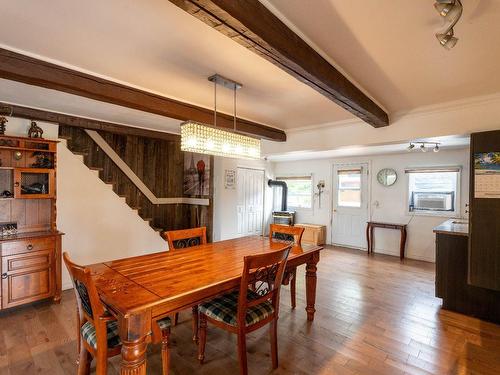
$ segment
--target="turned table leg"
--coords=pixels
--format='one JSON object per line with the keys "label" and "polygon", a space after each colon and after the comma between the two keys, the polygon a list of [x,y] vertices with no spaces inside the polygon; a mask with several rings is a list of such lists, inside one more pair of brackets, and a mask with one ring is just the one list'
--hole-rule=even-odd
{"label": "turned table leg", "polygon": [[406,225],[401,228],[401,232],[400,249],[400,260],[403,260],[404,258],[405,247],[407,235]]}
{"label": "turned table leg", "polygon": [[319,252],[313,253],[311,259],[307,261],[306,266],[306,299],[307,307],[306,305],[307,319],[309,321],[313,321],[315,312],[316,287],[317,281],[317,264],[319,261]]}
{"label": "turned table leg", "polygon": [[121,375],[146,375],[146,360],[147,338],[151,332],[151,315],[145,313],[138,315],[133,315],[126,318],[119,318],[120,334],[122,345],[122,349],[121,353],[122,357],[121,368]]}

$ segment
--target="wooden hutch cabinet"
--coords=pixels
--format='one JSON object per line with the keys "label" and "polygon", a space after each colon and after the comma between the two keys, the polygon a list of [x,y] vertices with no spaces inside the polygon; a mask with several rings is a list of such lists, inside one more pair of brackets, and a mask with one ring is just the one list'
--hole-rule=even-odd
{"label": "wooden hutch cabinet", "polygon": [[0,300],[0,310],[52,297],[55,302],[59,302],[61,294],[61,234],[56,227],[56,183],[57,141],[34,138],[14,137],[0,135],[0,271],[1,275]]}

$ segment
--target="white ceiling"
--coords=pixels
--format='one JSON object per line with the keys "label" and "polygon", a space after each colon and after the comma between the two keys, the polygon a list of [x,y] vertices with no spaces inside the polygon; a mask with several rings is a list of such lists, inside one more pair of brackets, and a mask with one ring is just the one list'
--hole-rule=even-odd
{"label": "white ceiling", "polygon": [[[213,107],[213,87],[205,78],[216,72],[242,82],[245,86],[238,92],[238,116],[287,130],[340,122],[354,118],[351,114],[281,70],[165,0],[134,1],[130,0],[38,0],[0,0],[1,17],[0,30],[0,46],[31,55],[170,97],[209,108]],[[493,93],[500,91],[500,76],[497,72],[500,50],[497,45],[500,38],[500,0],[466,0],[464,17],[455,29],[460,43],[451,51],[443,50],[433,35],[442,24],[430,1],[365,0],[361,1],[329,0],[261,0],[330,61],[335,63],[392,114],[409,111],[422,106]],[[153,129],[178,132],[178,121],[71,95],[0,80],[0,100],[18,104]],[[231,92],[220,90],[219,109],[232,114]]]}
{"label": "white ceiling", "polygon": [[261,0],[266,4],[270,4],[308,38],[334,62],[342,68],[356,81],[388,109],[390,113],[407,111],[422,106],[500,92],[500,75],[497,70],[500,57],[500,0],[464,0],[464,14],[455,28],[455,35],[460,39],[455,48],[449,51],[440,46],[435,36],[436,32],[443,28],[444,22],[434,8],[432,0],[422,1],[367,0],[359,1],[333,0]]}
{"label": "white ceiling", "polygon": [[[31,53],[47,59],[135,86],[170,97],[213,109],[213,86],[206,78],[216,72],[240,82],[245,86],[238,93],[238,115],[242,117],[284,129],[352,117],[352,115],[318,93],[260,57],[165,0],[136,1],[132,0],[89,0],[85,1],[69,0],[34,1],[30,0],[0,0],[1,17],[0,28],[0,44],[7,48]],[[228,113],[232,113],[232,93],[228,90],[219,90],[218,107]]]}

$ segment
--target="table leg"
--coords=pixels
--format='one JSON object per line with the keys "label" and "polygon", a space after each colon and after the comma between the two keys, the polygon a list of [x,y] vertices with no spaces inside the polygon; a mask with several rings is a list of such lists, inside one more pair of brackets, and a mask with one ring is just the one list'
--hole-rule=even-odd
{"label": "table leg", "polygon": [[368,223],[366,229],[367,246],[367,253],[369,256],[370,252],[370,226]]}
{"label": "table leg", "polygon": [[312,256],[310,260],[307,261],[306,266],[306,303],[307,321],[314,321],[315,307],[316,292],[317,278],[317,264],[319,261],[319,252],[315,252]]}
{"label": "table leg", "polygon": [[406,227],[402,227],[401,229],[401,233],[400,250],[400,260],[403,260],[404,258],[405,247],[407,235],[407,232]]}
{"label": "table leg", "polygon": [[146,375],[146,360],[147,338],[151,332],[151,315],[146,313],[138,315],[133,315],[126,318],[119,318],[120,334],[122,345],[122,349],[121,353],[122,357],[121,370],[121,375]]}
{"label": "table leg", "polygon": [[370,244],[369,253],[373,253],[374,241],[374,227],[372,226],[370,226]]}

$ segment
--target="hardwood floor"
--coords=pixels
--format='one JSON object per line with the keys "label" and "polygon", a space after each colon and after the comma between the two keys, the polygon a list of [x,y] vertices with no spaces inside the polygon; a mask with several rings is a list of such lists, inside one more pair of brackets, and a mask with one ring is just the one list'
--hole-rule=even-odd
{"label": "hardwood floor", "polygon": [[[368,257],[361,251],[329,248],[323,252],[318,268],[317,310],[315,321],[311,324],[306,322],[304,268],[298,268],[296,310],[291,310],[288,289],[283,286],[279,326],[279,368],[272,373],[268,329],[262,329],[248,336],[248,361],[250,374],[347,374],[500,374],[500,326],[440,309],[440,300],[434,297],[434,265],[423,262],[406,260],[401,264],[398,258],[379,255]],[[0,313],[0,375],[61,374],[76,374],[76,354],[75,301],[72,291],[65,291],[60,305],[41,303]],[[191,315],[187,312],[180,315],[180,324],[172,329],[172,374],[201,374],[230,375],[238,373],[238,368],[235,336],[218,329],[208,329],[206,364],[199,365],[196,358],[196,348],[191,339]],[[161,374],[160,346],[149,346],[148,373]],[[111,360],[109,374],[118,374],[119,356]]]}

